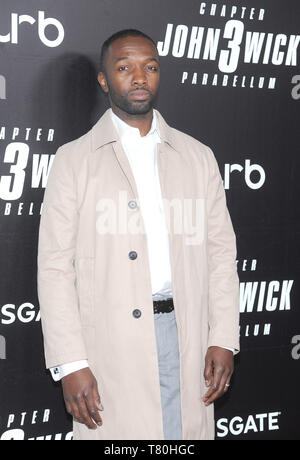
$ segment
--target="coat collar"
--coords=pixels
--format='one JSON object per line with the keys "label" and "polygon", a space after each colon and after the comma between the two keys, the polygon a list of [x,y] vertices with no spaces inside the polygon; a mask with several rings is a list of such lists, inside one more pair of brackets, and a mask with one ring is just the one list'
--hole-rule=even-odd
{"label": "coat collar", "polygon": [[[93,151],[94,151],[103,146],[110,143],[120,141],[120,138],[109,113],[109,108],[106,111],[94,126],[92,129],[92,147]],[[174,133],[172,132],[172,128],[168,125],[158,110],[154,109],[156,113],[159,126],[160,135],[162,142],[166,142],[169,145],[176,150],[179,150],[179,146],[176,140]]]}

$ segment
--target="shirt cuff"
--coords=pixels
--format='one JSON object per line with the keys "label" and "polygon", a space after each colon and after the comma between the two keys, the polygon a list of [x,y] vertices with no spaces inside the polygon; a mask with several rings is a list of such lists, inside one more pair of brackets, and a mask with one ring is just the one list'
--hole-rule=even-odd
{"label": "shirt cuff", "polygon": [[89,367],[88,361],[86,360],[79,360],[81,361],[77,361],[61,365],[50,369],[51,374],[54,380],[55,381],[59,381],[64,377],[72,373],[88,367]]}
{"label": "shirt cuff", "polygon": [[237,354],[238,352],[238,350],[228,347],[222,346],[220,347],[228,350],[231,351],[232,351],[233,355]]}

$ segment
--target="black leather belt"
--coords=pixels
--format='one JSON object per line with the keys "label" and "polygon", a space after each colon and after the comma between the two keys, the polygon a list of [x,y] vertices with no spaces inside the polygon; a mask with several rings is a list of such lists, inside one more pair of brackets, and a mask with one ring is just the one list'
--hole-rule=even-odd
{"label": "black leather belt", "polygon": [[169,298],[171,299],[153,301],[153,309],[155,314],[158,313],[167,313],[172,311],[173,310],[174,310],[173,298]]}

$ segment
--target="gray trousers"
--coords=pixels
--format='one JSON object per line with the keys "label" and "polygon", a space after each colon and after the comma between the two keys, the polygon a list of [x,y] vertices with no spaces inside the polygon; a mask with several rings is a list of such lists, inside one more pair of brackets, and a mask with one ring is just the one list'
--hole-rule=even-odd
{"label": "gray trousers", "polygon": [[181,414],[180,391],[180,370],[177,327],[175,315],[175,310],[168,313],[162,313],[154,314],[159,369],[161,398],[163,417],[164,440],[182,440]]}

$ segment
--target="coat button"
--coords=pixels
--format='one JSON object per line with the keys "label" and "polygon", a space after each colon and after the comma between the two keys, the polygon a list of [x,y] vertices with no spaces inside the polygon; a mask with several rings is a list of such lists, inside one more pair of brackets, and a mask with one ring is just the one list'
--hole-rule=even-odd
{"label": "coat button", "polygon": [[137,257],[137,252],[135,251],[130,251],[128,255],[131,260],[135,260]]}
{"label": "coat button", "polygon": [[128,203],[129,208],[131,209],[135,209],[137,206],[137,204],[135,200],[130,200]]}
{"label": "coat button", "polygon": [[142,311],[138,309],[134,309],[132,313],[135,318],[140,318],[141,314],[143,313],[140,312]]}

